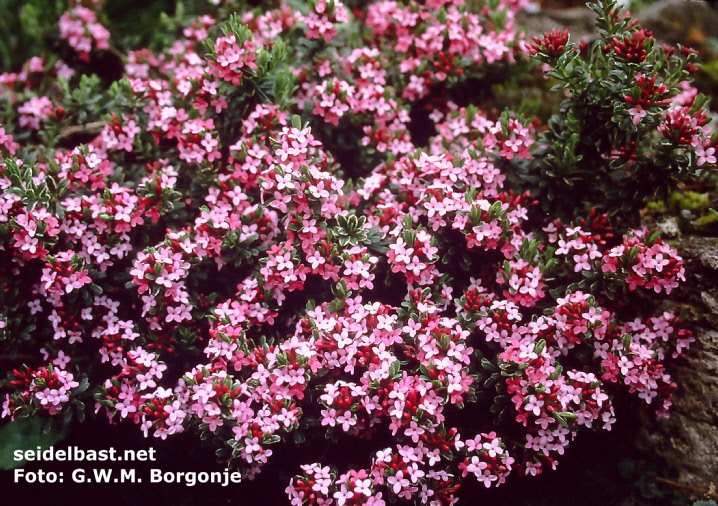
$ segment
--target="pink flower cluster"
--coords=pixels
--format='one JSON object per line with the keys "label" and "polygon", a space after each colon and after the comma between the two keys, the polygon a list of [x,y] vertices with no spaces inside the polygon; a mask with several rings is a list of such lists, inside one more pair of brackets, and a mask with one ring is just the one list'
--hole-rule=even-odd
{"label": "pink flower cluster", "polygon": [[668,294],[675,288],[679,286],[679,281],[685,281],[685,270],[677,251],[664,242],[656,234],[650,235],[647,229],[633,231],[624,237],[623,243],[613,248],[604,256],[602,268],[603,272],[609,272],[622,278],[628,285],[630,290],[634,290],[638,287],[643,287],[654,290],[657,294],[664,290]]}
{"label": "pink flower cluster", "polygon": [[245,69],[256,69],[255,56],[255,48],[254,43],[250,40],[239,42],[234,34],[218,38],[214,47],[217,55],[210,62],[209,67],[211,75],[218,79],[230,82],[236,86],[240,85]]}
{"label": "pink flower cluster", "polygon": [[2,416],[15,418],[27,412],[32,412],[35,408],[52,416],[59,412],[69,401],[74,389],[80,384],[75,380],[73,374],[61,368],[49,364],[36,369],[27,367],[21,370],[16,369],[12,371],[13,378],[9,384],[15,389],[14,393],[6,395],[3,404]]}
{"label": "pink flower cluster", "polygon": [[20,126],[35,130],[39,130],[42,121],[51,116],[56,111],[50,99],[45,96],[41,97],[33,97],[18,108],[18,111],[21,115],[19,120]]}
{"label": "pink flower cluster", "polygon": [[337,35],[338,31],[334,25],[346,23],[349,19],[348,11],[344,5],[340,0],[314,0],[309,3],[312,8],[309,14],[303,17],[302,21],[306,26],[306,38],[310,40],[315,39],[319,39],[329,43]]}
{"label": "pink flower cluster", "polygon": [[94,11],[81,5],[77,5],[64,13],[61,17],[59,21],[60,36],[67,41],[72,48],[77,52],[80,58],[85,61],[89,61],[90,53],[94,50],[105,50],[109,49],[109,45],[110,33],[103,25],[98,22]]}

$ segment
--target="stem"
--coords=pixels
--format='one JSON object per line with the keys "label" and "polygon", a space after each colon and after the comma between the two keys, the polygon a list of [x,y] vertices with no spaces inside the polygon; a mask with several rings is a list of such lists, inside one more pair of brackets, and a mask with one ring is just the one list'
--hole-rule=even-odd
{"label": "stem", "polygon": [[[41,360],[42,357],[39,355],[23,354],[6,354],[4,355],[0,355],[0,362],[17,361],[17,360],[26,361],[36,361]],[[85,362],[92,360],[92,357],[84,357],[72,358],[72,363]]]}
{"label": "stem", "polygon": [[82,125],[73,125],[65,127],[60,129],[59,135],[59,139],[61,139],[75,135],[80,134],[99,134],[107,123],[103,121],[95,121]]}
{"label": "stem", "polygon": [[27,354],[17,354],[15,355],[10,354],[6,355],[0,355],[0,361],[5,361],[26,360],[35,360],[39,357],[38,356]]}
{"label": "stem", "polygon": [[715,486],[711,485],[709,489],[700,488],[678,482],[660,477],[656,476],[654,479],[655,481],[669,485],[674,487],[683,489],[691,491],[713,499],[718,499],[718,494],[716,491]]}
{"label": "stem", "polygon": [[106,50],[109,52],[113,54],[118,57],[123,64],[125,66],[128,62],[127,56],[116,47],[114,45],[110,45],[110,47]]}
{"label": "stem", "polygon": [[321,455],[318,462],[322,462],[325,458],[329,451],[331,446],[331,440],[327,439]]}

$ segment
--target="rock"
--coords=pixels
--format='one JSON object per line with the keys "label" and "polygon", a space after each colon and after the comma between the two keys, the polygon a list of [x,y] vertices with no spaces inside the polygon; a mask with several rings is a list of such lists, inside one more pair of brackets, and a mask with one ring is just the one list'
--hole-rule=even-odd
{"label": "rock", "polygon": [[637,445],[670,463],[679,474],[678,481],[686,485],[706,489],[718,484],[718,237],[708,237],[689,236],[681,239],[679,248],[687,266],[687,280],[676,299],[691,315],[691,323],[696,326],[695,341],[686,355],[671,366],[668,370],[679,386],[674,395],[674,404],[669,418],[658,421],[648,421],[641,430]]}
{"label": "rock", "polygon": [[545,32],[549,32],[554,28],[562,30],[568,27],[571,37],[571,41],[575,43],[582,39],[589,41],[594,40],[597,36],[595,29],[595,13],[586,7],[577,7],[566,9],[543,9],[533,12],[521,12],[517,17],[517,25],[523,28],[530,39],[533,36],[540,36]]}
{"label": "rock", "polygon": [[637,14],[642,26],[652,31],[658,40],[672,44],[679,43],[686,45],[701,44],[708,35],[715,36],[718,19],[718,10],[704,1],[668,0],[663,0],[652,5]]}
{"label": "rock", "polygon": [[709,488],[711,484],[718,485],[718,331],[706,331],[697,333],[696,342],[683,363],[671,372],[679,387],[675,395],[675,402],[669,418],[645,426],[641,435],[643,446],[672,464],[678,472],[678,481],[684,484],[701,488]]}
{"label": "rock", "polygon": [[718,298],[716,298],[715,294],[708,292],[701,292],[701,298],[703,302],[711,313],[718,316]]}
{"label": "rock", "polygon": [[[704,1],[694,0],[662,0],[635,14],[642,26],[652,31],[657,40],[664,43],[691,45],[701,45],[708,36],[715,36],[718,25],[718,10]],[[575,7],[576,3],[543,1],[538,9],[529,9],[520,13],[517,17],[518,26],[523,27],[529,37],[549,32],[553,28],[562,29],[569,28],[572,42],[577,42],[582,39],[589,41],[596,39],[595,14],[585,6]]]}
{"label": "rock", "polygon": [[658,223],[657,222],[657,227],[662,237],[669,238],[675,238],[680,236],[681,234],[680,228],[677,219],[674,217],[670,217]]}
{"label": "rock", "polygon": [[581,0],[538,0],[538,4],[545,9],[565,9],[570,8],[581,7],[585,6],[585,1]]}
{"label": "rock", "polygon": [[713,272],[716,276],[713,280],[713,285],[718,284],[718,237],[709,237],[689,236],[686,240],[681,242],[681,250],[684,257],[690,260],[698,260],[703,268]]}

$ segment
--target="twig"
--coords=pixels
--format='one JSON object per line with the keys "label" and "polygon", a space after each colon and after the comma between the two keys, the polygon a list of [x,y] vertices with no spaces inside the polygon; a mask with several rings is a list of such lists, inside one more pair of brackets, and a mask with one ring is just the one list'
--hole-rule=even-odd
{"label": "twig", "polygon": [[109,52],[113,54],[119,58],[121,62],[125,65],[128,63],[128,57],[113,45],[112,45],[106,50]]}
{"label": "twig", "polygon": [[5,361],[28,360],[37,360],[38,356],[27,354],[17,354],[15,355],[11,354],[6,355],[0,355],[0,361]]}
{"label": "twig", "polygon": [[718,494],[714,486],[712,486],[708,489],[699,488],[656,476],[654,480],[674,487],[683,489],[691,491],[713,499],[718,499]]}
{"label": "twig", "polygon": [[92,134],[96,135],[100,133],[103,129],[107,122],[101,121],[96,121],[81,125],[73,125],[61,128],[59,134],[59,138],[64,138],[80,134]]}

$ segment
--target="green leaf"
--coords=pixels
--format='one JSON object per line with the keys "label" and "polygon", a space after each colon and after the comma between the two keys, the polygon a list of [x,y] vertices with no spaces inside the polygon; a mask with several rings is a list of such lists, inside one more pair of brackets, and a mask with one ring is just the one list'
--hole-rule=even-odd
{"label": "green leaf", "polygon": [[21,467],[27,462],[23,460],[16,461],[14,457],[15,451],[36,450],[39,446],[43,451],[63,440],[69,433],[68,427],[64,426],[62,430],[58,430],[53,426],[48,433],[44,430],[47,419],[34,417],[11,422],[0,429],[0,470],[7,470]]}
{"label": "green leaf", "polygon": [[398,360],[393,362],[390,366],[389,373],[391,378],[392,378],[398,375],[401,369],[401,364]]}

